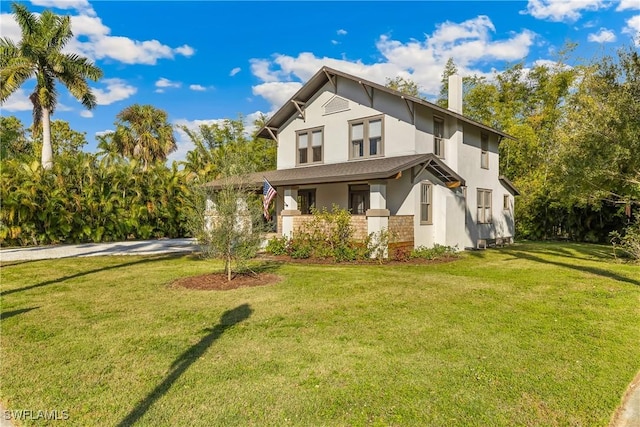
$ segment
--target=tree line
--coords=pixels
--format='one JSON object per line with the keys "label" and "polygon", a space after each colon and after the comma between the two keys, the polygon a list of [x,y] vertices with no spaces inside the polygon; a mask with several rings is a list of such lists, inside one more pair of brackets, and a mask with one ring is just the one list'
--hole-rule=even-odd
{"label": "tree line", "polygon": [[[88,109],[95,107],[95,99],[86,81],[99,79],[103,72],[85,58],[61,52],[72,36],[69,19],[46,11],[37,16],[18,3],[11,6],[23,34],[20,43],[0,38],[0,99],[2,103],[32,76],[37,81],[31,99],[35,120],[28,129],[15,117],[1,117],[0,128],[1,184],[0,244],[35,244],[185,236],[188,232],[189,209],[195,187],[226,172],[229,155],[242,153],[251,170],[275,169],[276,143],[247,134],[242,117],[217,124],[200,126],[197,130],[181,127],[195,145],[183,162],[166,165],[167,156],[176,149],[174,131],[165,112],[149,105],[132,105],[119,112],[114,123],[115,131],[98,137],[98,153],[85,153],[86,134],[73,130],[66,121],[50,120],[56,105],[56,83],[61,83]],[[491,76],[465,76],[463,114],[515,137],[500,143],[500,171],[518,187],[522,195],[516,199],[516,230],[518,238],[537,239],[563,238],[582,241],[607,242],[612,232],[639,229],[640,180],[640,58],[633,46],[584,62],[572,61],[573,46],[567,46],[552,63],[526,67],[524,62],[514,64]],[[418,97],[419,86],[406,78],[387,78],[387,86]],[[443,69],[441,91],[436,103],[446,107],[447,78],[458,71],[452,58]],[[255,125],[259,129],[267,118],[261,117]]]}

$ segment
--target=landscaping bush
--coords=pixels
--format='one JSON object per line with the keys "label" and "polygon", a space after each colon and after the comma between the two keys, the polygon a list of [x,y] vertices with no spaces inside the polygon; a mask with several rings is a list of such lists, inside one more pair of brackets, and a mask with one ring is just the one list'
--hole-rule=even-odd
{"label": "landscaping bush", "polygon": [[264,251],[273,255],[288,255],[288,238],[284,237],[274,237],[268,241]]}
{"label": "landscaping bush", "polygon": [[443,245],[435,244],[432,248],[429,248],[424,246],[420,246],[412,250],[410,256],[412,258],[419,258],[423,259],[432,260],[438,258],[455,256],[458,250],[454,247],[447,246]]}
{"label": "landscaping bush", "polygon": [[368,259],[372,252],[370,247],[371,235],[360,243],[354,239],[354,232],[351,222],[351,214],[346,210],[334,205],[329,212],[325,207],[321,210],[312,210],[313,219],[308,223],[305,231],[297,230],[294,240],[284,237],[271,239],[265,248],[266,252],[275,255],[287,254],[295,259],[316,258],[331,258],[336,262],[353,261],[359,259]]}

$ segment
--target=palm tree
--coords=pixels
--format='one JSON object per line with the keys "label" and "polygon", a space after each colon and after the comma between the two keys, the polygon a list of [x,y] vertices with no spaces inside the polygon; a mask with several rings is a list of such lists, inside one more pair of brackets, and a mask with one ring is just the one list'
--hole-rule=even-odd
{"label": "palm tree", "polygon": [[113,135],[113,148],[125,157],[142,161],[143,170],[147,170],[149,163],[161,161],[165,161],[170,153],[174,152],[177,148],[172,126],[167,121],[167,113],[150,105],[143,105],[135,104],[126,108],[117,115],[116,129]]}
{"label": "palm tree", "polygon": [[96,107],[96,100],[87,83],[86,78],[95,81],[102,77],[102,71],[86,58],[70,53],[62,53],[62,49],[73,36],[69,16],[60,17],[47,9],[39,16],[30,12],[22,4],[12,3],[14,17],[21,29],[22,38],[18,45],[6,37],[0,39],[0,102],[4,102],[28,79],[35,77],[36,85],[30,99],[33,105],[34,129],[38,129],[42,126],[43,137],[42,156],[41,160],[43,168],[49,169],[53,166],[51,139],[50,116],[54,112],[57,102],[56,80],[62,82],[73,96],[79,100],[88,110]]}

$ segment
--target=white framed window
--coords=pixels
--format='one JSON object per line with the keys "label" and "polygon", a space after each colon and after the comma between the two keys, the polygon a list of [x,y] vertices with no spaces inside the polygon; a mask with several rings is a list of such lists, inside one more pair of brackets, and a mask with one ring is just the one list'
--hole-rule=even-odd
{"label": "white framed window", "polygon": [[481,168],[485,169],[489,169],[489,138],[487,134],[482,133],[481,136]]}
{"label": "white framed window", "polygon": [[509,194],[504,194],[503,197],[503,210],[508,211],[510,210],[510,198]]}
{"label": "white framed window", "polygon": [[433,187],[431,183],[422,183],[421,186],[420,211],[420,220],[421,224],[432,224],[432,187]]}
{"label": "white framed window", "polygon": [[485,189],[477,189],[477,223],[491,223],[492,219],[492,207],[491,203],[492,199],[492,191]]}
{"label": "white framed window", "polygon": [[370,118],[357,120],[350,122],[350,159],[354,159],[383,156],[383,124],[382,115]]}
{"label": "white framed window", "polygon": [[297,165],[305,164],[318,163],[323,162],[323,128],[315,128],[313,129],[303,130],[297,132]]}
{"label": "white framed window", "polygon": [[445,158],[444,143],[444,120],[438,117],[434,117],[433,122],[434,149],[434,154],[441,158]]}

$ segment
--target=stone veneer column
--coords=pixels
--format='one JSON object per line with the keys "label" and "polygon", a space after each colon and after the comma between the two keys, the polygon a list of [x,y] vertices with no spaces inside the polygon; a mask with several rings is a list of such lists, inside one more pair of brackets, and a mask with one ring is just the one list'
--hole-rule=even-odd
{"label": "stone veneer column", "polygon": [[284,208],[281,212],[282,224],[282,236],[290,238],[293,236],[294,221],[293,217],[301,215],[301,213],[298,209],[297,197],[298,193],[298,187],[285,187],[284,192]]}
{"label": "stone veneer column", "polygon": [[382,180],[378,181],[373,181],[369,182],[370,188],[370,208],[366,211],[368,234],[374,233],[378,233],[384,229],[388,230],[390,212],[386,207],[386,180]]}

